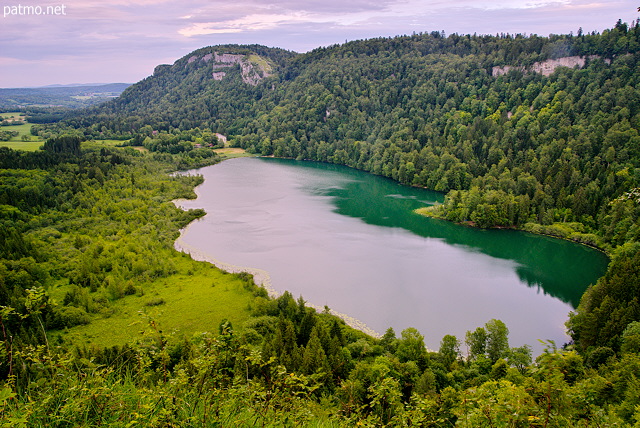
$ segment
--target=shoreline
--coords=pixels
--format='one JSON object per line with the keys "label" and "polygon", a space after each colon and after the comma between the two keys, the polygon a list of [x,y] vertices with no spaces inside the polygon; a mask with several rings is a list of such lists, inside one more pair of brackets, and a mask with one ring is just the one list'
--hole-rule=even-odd
{"label": "shoreline", "polygon": [[423,217],[449,222],[460,226],[483,230],[510,230],[527,233],[534,235],[563,240],[569,242],[587,247],[594,250],[601,252],[611,260],[612,256],[611,251],[603,247],[601,247],[584,242],[575,240],[568,237],[557,235],[550,233],[537,232],[523,228],[519,228],[514,226],[497,226],[486,228],[481,228],[477,226],[471,221],[456,222],[428,212],[428,208],[432,208],[433,206],[418,208],[413,210],[414,213]]}
{"label": "shoreline", "polygon": [[[183,236],[187,233],[191,226],[204,217],[191,221],[186,227],[179,230],[180,235],[174,242],[174,249],[190,256],[193,260],[210,263],[220,270],[231,273],[238,273],[245,272],[251,274],[256,285],[264,287],[267,291],[270,298],[277,298],[283,293],[274,288],[269,273],[265,270],[261,269],[230,264],[217,259],[209,254],[198,249],[184,241]],[[329,308],[329,313],[343,320],[345,324],[366,334],[376,338],[382,337],[382,335],[369,327],[363,322],[346,314],[341,313]],[[198,189],[204,182],[192,189],[196,195],[196,199],[186,199],[182,198],[173,200],[172,201],[177,208],[184,210],[180,203],[184,201],[192,201],[197,199],[200,195]],[[325,312],[325,308],[305,301],[305,305],[314,309],[319,313]],[[181,174],[185,174],[189,171],[182,171]]]}
{"label": "shoreline", "polygon": [[[610,259],[612,258],[611,249],[590,244],[586,242],[578,241],[570,238],[549,233],[537,232],[518,227],[506,226],[508,227],[493,226],[484,230],[497,230],[502,229],[507,230],[511,230],[528,233],[535,235],[558,239],[584,246],[593,249],[602,253]],[[446,193],[437,191],[423,186],[404,184],[390,177],[380,175],[364,169],[360,169],[352,166],[325,161],[318,161],[310,159],[300,159],[304,161],[318,162],[333,165],[338,165],[364,172],[370,174],[386,178],[395,182],[400,185],[410,187],[427,190],[433,192],[439,192],[446,196]],[[441,204],[438,204],[413,210],[414,213],[421,216],[445,221],[462,226],[477,229],[484,229],[477,226],[470,221],[466,222],[459,222],[451,221],[439,216],[428,214],[421,210],[434,207]],[[259,155],[256,157],[277,158],[273,155],[265,156]],[[279,157],[278,159],[300,160],[295,158]]]}

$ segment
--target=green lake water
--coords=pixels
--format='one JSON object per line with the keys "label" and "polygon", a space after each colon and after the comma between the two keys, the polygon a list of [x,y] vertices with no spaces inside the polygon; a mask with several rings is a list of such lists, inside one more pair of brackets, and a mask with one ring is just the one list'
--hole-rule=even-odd
{"label": "green lake water", "polygon": [[198,199],[179,203],[185,208],[205,208],[207,215],[191,225],[181,238],[188,246],[228,264],[260,269],[269,272],[272,287],[281,292],[287,290],[313,304],[330,308],[359,320],[380,334],[392,326],[398,335],[406,327],[415,327],[424,335],[427,346],[436,350],[444,334],[453,334],[463,341],[465,333],[496,317],[508,325],[511,346],[532,345],[537,353],[542,348],[537,339],[554,340],[559,346],[568,340],[564,326],[568,312],[577,305],[584,290],[604,273],[609,259],[603,254],[590,248],[565,241],[511,230],[481,230],[423,217],[413,213],[414,209],[443,201],[443,194],[400,185],[388,179],[344,167],[319,163],[259,158],[239,158],[190,172],[204,175],[206,181],[197,189]]}

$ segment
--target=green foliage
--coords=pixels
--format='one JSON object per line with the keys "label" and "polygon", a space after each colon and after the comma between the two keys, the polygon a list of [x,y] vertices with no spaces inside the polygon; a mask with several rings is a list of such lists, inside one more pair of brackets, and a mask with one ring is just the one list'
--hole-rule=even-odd
{"label": "green foliage", "polygon": [[439,353],[442,357],[442,362],[445,368],[450,368],[453,363],[459,359],[460,355],[459,348],[460,344],[458,340],[455,336],[449,335],[443,336],[440,346]]}
{"label": "green foliage", "polygon": [[[475,385],[454,384],[436,390],[435,366],[420,374],[413,361],[402,363],[394,356],[365,357],[355,364],[333,392],[326,389],[323,373],[308,374],[289,369],[244,340],[227,322],[222,322],[217,334],[206,333],[187,341],[165,334],[153,319],[149,319],[143,336],[137,345],[108,348],[47,349],[42,347],[22,347],[17,359],[30,367],[25,382],[9,383],[0,390],[0,423],[9,426],[54,426],[62,424],[83,425],[208,426],[237,424],[243,426],[335,426],[524,427],[633,426],[638,416],[638,382],[635,375],[640,367],[638,354],[628,354],[620,360],[611,360],[597,372],[585,370],[579,355],[549,347],[525,373],[514,377],[504,360],[498,360],[492,370],[492,379],[481,380]],[[475,363],[462,362],[446,371],[446,378],[478,379],[472,373]],[[321,348],[321,335],[315,329],[309,342],[312,347]]]}
{"label": "green foliage", "polygon": [[80,154],[80,143],[82,142],[82,138],[78,136],[74,135],[61,135],[61,136],[50,138],[46,140],[43,149],[46,151],[54,153],[63,153],[67,154],[76,155],[76,156]]}
{"label": "green foliage", "polygon": [[[63,329],[89,324],[92,314],[111,315],[115,301],[129,295],[142,294],[144,286],[176,273],[175,255],[172,247],[178,229],[203,213],[197,211],[185,212],[177,209],[169,200],[179,197],[188,197],[201,177],[167,177],[166,172],[182,163],[180,157],[165,159],[169,162],[139,156],[136,152],[80,144],[81,138],[72,134],[48,139],[45,151],[28,153],[7,150],[3,152],[0,191],[0,305],[12,309],[2,320],[4,333],[13,346],[48,342],[46,330]],[[5,376],[12,371],[11,363],[0,363],[0,373]],[[190,158],[194,162],[202,162],[202,158]]]}
{"label": "green foliage", "polygon": [[0,141],[8,141],[17,136],[18,136],[19,133],[16,131],[10,131],[0,130]]}
{"label": "green foliage", "polygon": [[484,356],[486,350],[487,336],[487,331],[482,327],[478,327],[474,332],[468,331],[466,334],[465,342],[469,350],[469,359],[473,360],[481,356]]}
{"label": "green foliage", "polygon": [[414,361],[419,364],[422,368],[425,368],[427,363],[427,355],[423,336],[414,328],[407,328],[401,332],[401,339],[398,341],[398,345],[395,354],[401,362]]}
{"label": "green foliage", "polygon": [[594,285],[585,292],[575,313],[571,314],[570,319],[567,324],[573,338],[580,350],[587,351],[593,347],[608,347],[616,351],[620,349],[626,330],[628,339],[628,346],[632,346],[630,336],[634,336],[634,323],[640,321],[640,289],[640,244],[634,242],[626,244],[617,250],[605,275]]}
{"label": "green foliage", "polygon": [[[471,358],[460,359],[458,339],[445,335],[438,352],[427,352],[422,335],[413,328],[405,329],[397,339],[391,328],[380,341],[350,328],[327,313],[318,313],[288,293],[270,300],[263,289],[256,289],[249,274],[225,275],[255,297],[250,303],[254,316],[234,329],[226,319],[214,324],[192,338],[170,332],[176,324],[161,313],[166,310],[177,315],[186,331],[189,311],[198,312],[195,303],[184,309],[176,306],[179,290],[166,294],[159,287],[189,283],[191,299],[204,283],[211,291],[224,274],[175,256],[172,246],[177,230],[202,213],[184,213],[167,201],[190,195],[200,177],[166,177],[166,171],[180,165],[180,155],[158,153],[141,156],[126,149],[87,149],[71,162],[64,158],[18,158],[30,163],[54,164],[45,169],[3,170],[6,199],[2,209],[3,241],[1,262],[0,355],[6,384],[0,391],[0,423],[7,426],[101,425],[186,426],[239,425],[288,426],[296,424],[327,426],[565,426],[595,424],[633,423],[638,399],[634,377],[636,324],[629,324],[622,333],[625,366],[610,351],[593,352],[587,364],[574,352],[549,350],[533,364],[529,347],[508,349],[508,328],[496,319],[466,335]],[[126,329],[131,322],[123,315],[134,301],[145,308],[143,333],[136,344],[110,347],[72,345],[50,333],[57,328],[72,332]],[[95,315],[107,316],[118,308],[121,316],[99,319]],[[217,304],[233,307],[217,293]],[[598,367],[596,374],[585,367]]]}
{"label": "green foliage", "polygon": [[509,331],[505,324],[501,320],[492,319],[484,325],[487,332],[487,341],[486,350],[487,356],[492,363],[494,363],[500,359],[507,357],[509,353],[508,335]]}

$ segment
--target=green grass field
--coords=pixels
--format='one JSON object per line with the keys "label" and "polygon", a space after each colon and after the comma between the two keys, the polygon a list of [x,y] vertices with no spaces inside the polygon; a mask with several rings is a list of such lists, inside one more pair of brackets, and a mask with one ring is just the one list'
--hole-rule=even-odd
{"label": "green grass field", "polygon": [[255,157],[256,155],[247,152],[243,149],[239,148],[222,148],[220,149],[216,149],[214,150],[217,154],[221,156],[222,160],[230,159],[240,157]]}
{"label": "green grass field", "polygon": [[[0,141],[0,147],[8,147],[15,150],[36,151],[44,144],[44,140],[39,137],[33,136],[30,135],[30,128],[31,124],[24,124],[26,125],[4,127],[1,129],[12,130],[17,130],[21,133],[9,141]],[[123,143],[119,140],[97,140],[93,142],[82,143],[87,144],[101,145],[113,147]],[[25,142],[21,140],[21,135],[26,132],[28,136],[29,134],[32,141]]]}
{"label": "green grass field", "polygon": [[[195,262],[182,255],[177,255],[175,261],[179,264],[178,271],[186,273],[172,275],[143,286],[144,295],[140,296],[134,295],[125,297],[113,303],[112,307],[113,313],[109,316],[93,317],[90,324],[50,333],[54,337],[59,334],[77,344],[90,344],[102,346],[120,345],[133,342],[143,337],[142,333],[151,331],[149,324],[152,319],[164,334],[175,334],[179,337],[190,337],[197,333],[208,331],[216,332],[221,321],[228,318],[237,330],[250,316],[249,306],[253,300],[253,293],[246,289],[243,282],[235,275],[225,273],[204,262]],[[58,301],[63,299],[67,286],[51,290],[51,294]]]}
{"label": "green grass field", "polygon": [[15,138],[10,141],[0,141],[0,147],[7,147],[14,150],[35,151],[39,150],[39,148],[45,143],[42,140],[25,142],[21,141],[15,141]]}
{"label": "green grass field", "polygon": [[[37,136],[33,136],[30,131],[32,124],[26,122],[25,124],[0,127],[0,130],[9,131],[17,131],[18,135],[12,138],[8,141],[0,141],[0,147],[8,147],[15,150],[35,151],[39,149],[44,142],[43,139]],[[20,112],[11,112],[9,113],[0,113],[3,120],[12,117],[25,119]],[[27,135],[31,141],[22,141],[22,135]]]}
{"label": "green grass field", "polygon": [[25,114],[20,112],[10,112],[6,113],[0,113],[0,118],[5,119],[9,119],[11,118],[23,120],[25,119]]}
{"label": "green grass field", "polygon": [[104,140],[95,140],[93,141],[97,144],[104,145],[108,146],[113,147],[120,145],[125,141],[123,140],[114,140],[106,139]]}

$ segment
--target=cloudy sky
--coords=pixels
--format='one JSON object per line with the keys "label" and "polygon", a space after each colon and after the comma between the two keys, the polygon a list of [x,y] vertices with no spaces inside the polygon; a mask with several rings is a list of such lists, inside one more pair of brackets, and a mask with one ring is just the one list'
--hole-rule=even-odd
{"label": "cloudy sky", "polygon": [[0,0],[3,11],[0,23],[0,87],[18,87],[78,83],[135,82],[151,74],[155,66],[162,63],[171,63],[195,49],[206,46],[227,43],[249,44],[256,43],[301,52],[351,40],[443,30],[447,33],[472,34],[520,33],[541,35],[575,33],[581,26],[585,32],[598,31],[613,27],[619,18],[629,23],[637,18],[640,0],[226,0],[114,0]]}

